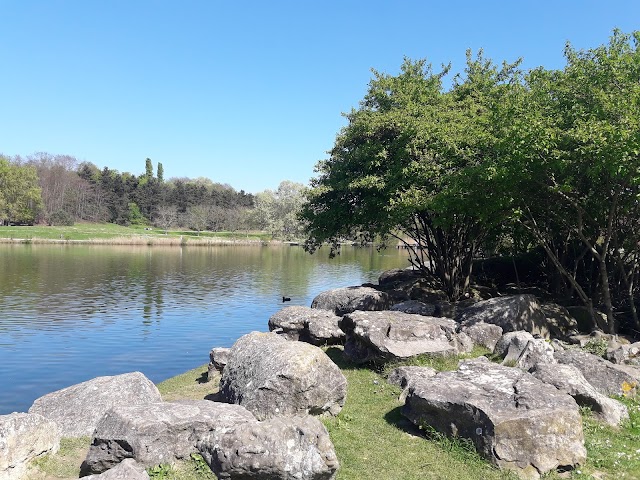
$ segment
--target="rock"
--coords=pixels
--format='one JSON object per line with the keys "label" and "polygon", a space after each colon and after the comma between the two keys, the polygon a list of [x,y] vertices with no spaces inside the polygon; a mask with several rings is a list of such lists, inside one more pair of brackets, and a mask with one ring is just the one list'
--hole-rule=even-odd
{"label": "rock", "polygon": [[107,471],[125,459],[130,458],[147,467],[165,463],[171,463],[178,459],[188,458],[190,454],[197,452],[196,442],[212,431],[229,428],[239,423],[255,421],[255,417],[241,406],[203,400],[171,403],[163,402],[133,406],[116,406],[105,414],[96,427],[88,454],[81,467],[81,475],[97,474]]}
{"label": "rock", "polygon": [[619,365],[611,363],[603,358],[578,349],[571,349],[560,352],[555,352],[554,356],[558,363],[572,365],[578,369],[589,383],[599,392],[605,395],[620,395],[622,392],[622,387],[623,383],[633,384],[634,383],[640,384],[640,368],[633,367],[628,365]]}
{"label": "rock", "polygon": [[144,467],[140,465],[134,460],[130,458],[127,458],[109,470],[101,474],[90,475],[82,478],[85,480],[149,480],[149,476]]}
{"label": "rock", "polygon": [[590,407],[593,413],[606,423],[613,426],[618,426],[621,421],[629,417],[627,409],[625,405],[600,393],[587,381],[579,370],[572,365],[563,365],[544,363],[539,363],[533,369],[531,373],[540,380],[546,383],[553,385],[559,390],[572,396],[580,406]]}
{"label": "rock", "polygon": [[606,357],[611,362],[619,364],[628,364],[638,366],[640,366],[640,341],[632,344],[623,344],[611,349],[607,350]]}
{"label": "rock", "polygon": [[439,373],[433,377],[416,380],[410,388],[402,413],[418,426],[429,426],[449,436],[458,436],[471,440],[481,455],[499,467],[514,470],[523,477],[535,478],[560,466],[574,466],[586,460],[581,418],[577,404],[570,396],[518,369],[496,365],[485,360],[463,361],[457,371]]}
{"label": "rock", "polygon": [[208,366],[208,380],[211,381],[219,375],[223,370],[228,360],[230,348],[220,347],[214,347],[210,352],[210,362]]}
{"label": "rock", "polygon": [[365,287],[354,286],[330,290],[321,293],[312,300],[311,308],[327,310],[333,311],[336,315],[340,316],[357,310],[372,311],[386,310],[390,305],[390,298],[388,294],[377,290],[371,287]]}
{"label": "rock", "polygon": [[503,335],[503,329],[497,325],[482,323],[478,323],[467,327],[461,327],[460,332],[464,333],[469,336],[474,344],[475,345],[483,346],[493,352],[497,343]]}
{"label": "rock", "polygon": [[478,323],[487,323],[500,326],[504,332],[523,330],[533,334],[538,334],[545,338],[549,338],[549,327],[545,316],[536,298],[532,295],[516,295],[512,296],[498,297],[478,302],[465,309],[458,315],[457,319],[465,328]]}
{"label": "rock", "polygon": [[424,378],[429,378],[437,374],[436,370],[430,367],[414,366],[402,366],[396,368],[391,371],[387,379],[388,383],[392,384],[404,389],[417,379]]}
{"label": "rock", "polygon": [[578,334],[570,335],[567,339],[569,343],[578,345],[582,348],[592,346],[592,348],[598,349],[602,348],[603,354],[606,353],[606,349],[609,347],[615,347],[619,346],[616,335],[608,334],[598,330],[595,330],[588,334]]}
{"label": "rock", "polygon": [[436,370],[430,367],[412,366],[404,366],[395,368],[391,371],[387,379],[388,383],[398,386],[404,390],[398,399],[402,402],[404,402],[408,393],[410,386],[417,380],[424,378],[429,378],[437,374]]}
{"label": "rock", "polygon": [[554,303],[545,303],[541,305],[541,309],[546,318],[546,323],[548,327],[551,337],[556,338],[567,338],[568,336],[576,333],[578,328],[577,320],[572,316],[566,308]]}
{"label": "rock", "polygon": [[403,284],[414,282],[421,279],[422,275],[420,271],[415,269],[412,266],[404,269],[393,269],[385,271],[379,276],[378,283],[380,286],[389,287],[396,287]]}
{"label": "rock", "polygon": [[320,348],[306,343],[288,341],[276,334],[253,332],[240,338],[232,347],[229,360],[224,370],[220,384],[220,395],[228,402],[243,405],[260,420],[279,415],[289,416],[303,414],[324,414],[337,415],[344,404],[347,386],[346,379],[340,370]]}
{"label": "rock", "polygon": [[522,352],[517,359],[514,366],[528,372],[537,364],[543,363],[546,364],[555,364],[557,363],[554,357],[554,350],[550,343],[540,339],[535,339],[529,341]]}
{"label": "rock", "polygon": [[333,445],[325,428],[318,419],[308,416],[296,416],[287,418],[278,417],[263,421],[241,424],[222,431],[215,431],[207,438],[198,443],[198,447],[203,457],[219,480],[249,479],[288,480],[298,479],[303,480],[334,479],[339,466]]}
{"label": "rock", "polygon": [[417,300],[408,300],[391,306],[389,310],[393,311],[397,311],[410,314],[417,314],[427,316],[433,316],[436,308],[435,305],[431,304],[424,303]]}
{"label": "rock", "polygon": [[344,316],[340,324],[347,337],[344,352],[350,359],[357,363],[376,362],[407,358],[421,354],[452,355],[469,350],[469,345],[462,342],[456,333],[457,324],[452,320],[444,318],[429,317],[389,311],[375,312],[365,312],[357,311]]}
{"label": "rock", "polygon": [[59,448],[60,436],[59,427],[52,421],[38,414],[24,413],[12,413],[8,415],[0,415],[0,478],[4,480],[17,480],[22,478],[27,471],[28,465],[32,460],[44,454],[57,452]]}
{"label": "rock", "polygon": [[161,396],[155,385],[140,372],[134,372],[120,375],[100,377],[53,392],[38,398],[29,409],[29,413],[37,413],[56,422],[60,426],[62,437],[75,437],[88,436],[92,434],[98,422],[109,408],[119,405],[140,405],[162,401]]}
{"label": "rock", "polygon": [[279,334],[290,340],[298,340],[317,345],[328,345],[343,344],[345,339],[344,332],[340,329],[338,325],[340,317],[327,310],[318,309],[302,306],[290,306],[282,309],[270,317],[269,322],[269,330]]}
{"label": "rock", "polygon": [[493,352],[496,355],[503,358],[506,363],[513,362],[517,360],[529,341],[534,340],[534,336],[529,333],[524,331],[517,331],[513,332],[507,332],[497,342]]}

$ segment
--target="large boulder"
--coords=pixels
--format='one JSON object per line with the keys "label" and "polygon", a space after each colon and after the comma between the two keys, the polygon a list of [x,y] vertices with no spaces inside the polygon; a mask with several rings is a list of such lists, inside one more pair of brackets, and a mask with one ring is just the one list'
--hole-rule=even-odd
{"label": "large boulder", "polygon": [[426,303],[416,300],[408,300],[392,305],[388,310],[412,314],[417,314],[427,316],[434,316],[436,308],[435,304],[430,304]]}
{"label": "large boulder", "polygon": [[549,342],[539,339],[535,339],[528,342],[524,349],[515,362],[514,366],[525,371],[530,371],[536,365],[541,363],[550,364],[556,364],[557,362],[554,357],[554,349]]}
{"label": "large boulder", "polygon": [[345,339],[344,332],[340,329],[338,323],[341,318],[330,311],[302,306],[289,306],[282,309],[270,317],[268,324],[269,330],[291,340],[298,340],[317,345],[328,345],[343,344]]}
{"label": "large boulder", "polygon": [[390,306],[391,300],[388,294],[371,287],[359,286],[352,286],[325,291],[316,296],[312,301],[311,308],[327,310],[333,311],[336,315],[340,316],[357,310],[372,311],[386,310]]}
{"label": "large boulder", "polygon": [[493,352],[497,343],[503,335],[503,329],[497,325],[482,323],[478,323],[469,326],[461,327],[459,331],[469,336],[475,345],[483,346]]}
{"label": "large boulder", "polygon": [[108,411],[98,424],[94,433],[88,454],[81,467],[81,475],[97,474],[107,471],[125,459],[133,457],[138,463],[147,467],[186,458],[192,453],[197,453],[196,442],[212,431],[229,428],[239,423],[256,421],[254,416],[241,406],[203,400],[171,403],[163,402],[133,406],[117,406]]}
{"label": "large boulder", "polygon": [[533,478],[562,466],[574,466],[586,460],[581,417],[578,406],[572,397],[518,369],[496,365],[483,358],[462,363],[457,371],[439,373],[432,377],[415,380],[410,387],[402,413],[417,425],[424,427],[429,426],[449,436],[457,436],[471,440],[480,454],[499,467],[516,471],[520,476]]}
{"label": "large boulder", "polygon": [[493,351],[494,354],[504,359],[508,362],[515,362],[520,355],[524,350],[529,341],[534,340],[534,337],[529,332],[523,331],[514,331],[503,334],[496,344]]}
{"label": "large boulder", "polygon": [[320,421],[310,416],[297,416],[293,417],[278,417],[259,422],[240,424],[223,431],[214,431],[210,436],[199,443],[198,447],[203,457],[219,480],[231,479],[245,480],[252,479],[285,480],[329,480],[334,478],[339,465],[333,446],[327,431]]}
{"label": "large boulder", "polygon": [[340,324],[347,337],[344,352],[351,360],[358,363],[375,362],[407,358],[422,354],[447,355],[453,355],[472,349],[472,343],[466,336],[462,338],[456,334],[457,324],[451,319],[431,317],[392,311],[370,312],[357,311],[344,316]]}
{"label": "large boulder", "polygon": [[340,370],[320,348],[306,343],[288,341],[276,334],[253,332],[242,337],[233,345],[228,362],[223,372],[220,384],[220,396],[227,402],[243,405],[259,419],[264,419],[279,415],[290,416],[304,414],[327,414],[336,415],[341,410],[345,400],[347,387],[346,379]]}
{"label": "large boulder", "polygon": [[110,408],[120,405],[142,405],[162,401],[161,396],[155,385],[139,371],[120,375],[100,377],[50,393],[37,399],[29,409],[29,413],[37,413],[56,422],[60,426],[63,437],[73,437],[88,436],[92,434],[98,422]]}
{"label": "large boulder", "polygon": [[603,358],[578,349],[571,349],[554,353],[554,357],[558,363],[572,365],[576,367],[590,384],[599,392],[605,395],[618,395],[623,393],[622,387],[625,382],[628,384],[640,384],[640,368],[633,367],[628,365],[618,365],[608,361]]}
{"label": "large boulder", "polygon": [[438,373],[436,370],[430,367],[412,366],[402,366],[394,369],[390,372],[387,379],[388,383],[395,385],[403,389],[399,399],[401,402],[405,402],[410,386],[416,381],[422,378],[429,378],[434,376]]}
{"label": "large boulder", "polygon": [[515,295],[511,296],[498,297],[478,302],[466,308],[458,315],[457,319],[464,328],[478,323],[486,323],[500,326],[506,332],[522,330],[548,338],[550,333],[546,318],[536,297],[532,295]]}
{"label": "large boulder", "polygon": [[546,303],[541,305],[542,311],[546,318],[551,337],[556,338],[566,338],[571,335],[576,333],[578,329],[578,322],[569,312],[565,307],[554,303]]}
{"label": "large boulder", "polygon": [[96,474],[83,477],[83,480],[149,480],[149,476],[144,467],[131,458],[127,458],[111,469],[101,474]]}
{"label": "large boulder", "polygon": [[587,381],[579,370],[572,365],[562,365],[546,363],[537,363],[531,372],[535,377],[544,382],[553,385],[559,390],[572,396],[580,406],[585,406],[591,408],[592,412],[603,421],[613,426],[618,426],[621,421],[629,417],[627,409],[625,405],[618,401],[608,397],[600,393],[590,384]]}
{"label": "large boulder", "polygon": [[48,453],[55,453],[59,449],[60,433],[58,426],[52,421],[38,414],[18,413],[0,416],[0,478],[4,480],[18,480],[24,476],[28,468],[28,464],[35,458]]}

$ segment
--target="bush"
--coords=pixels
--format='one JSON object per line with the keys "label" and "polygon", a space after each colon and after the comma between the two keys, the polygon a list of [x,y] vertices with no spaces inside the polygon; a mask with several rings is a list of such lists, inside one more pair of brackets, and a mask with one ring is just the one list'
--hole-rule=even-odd
{"label": "bush", "polygon": [[63,210],[59,210],[49,216],[48,223],[52,226],[73,226],[75,222],[74,217],[67,212]]}

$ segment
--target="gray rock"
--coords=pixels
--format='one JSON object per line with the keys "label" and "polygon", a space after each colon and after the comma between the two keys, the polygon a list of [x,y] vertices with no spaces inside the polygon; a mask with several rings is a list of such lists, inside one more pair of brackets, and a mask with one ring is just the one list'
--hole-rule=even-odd
{"label": "gray rock", "polygon": [[514,332],[507,332],[499,339],[495,346],[493,353],[502,358],[507,362],[515,362],[525,348],[529,341],[534,340],[534,336],[529,333],[524,331],[518,331]]}
{"label": "gray rock", "polygon": [[492,298],[478,302],[465,309],[458,315],[457,320],[465,327],[480,323],[487,323],[500,326],[506,332],[522,330],[548,338],[550,333],[546,318],[536,298],[532,295],[515,295],[509,296]]}
{"label": "gray rock", "polygon": [[377,290],[371,287],[352,286],[343,288],[335,289],[323,292],[316,296],[312,301],[311,308],[327,310],[333,311],[336,315],[340,316],[357,310],[372,311],[386,310],[390,305],[390,298],[388,294]]}
{"label": "gray rock", "polygon": [[212,431],[229,428],[239,423],[255,421],[255,417],[241,406],[203,400],[171,403],[165,402],[133,406],[118,406],[108,411],[98,424],[94,433],[88,454],[81,467],[81,475],[102,473],[112,468],[126,458],[132,458],[145,467],[166,463],[171,463],[178,459],[188,458],[190,454],[197,452],[196,442]]}
{"label": "gray rock", "polygon": [[127,458],[109,470],[101,474],[90,475],[82,478],[85,480],[149,480],[149,476],[144,467],[140,465],[131,458]]}
{"label": "gray rock", "polygon": [[399,398],[400,402],[404,402],[409,391],[409,387],[416,381],[423,378],[429,378],[437,374],[436,370],[430,367],[412,366],[403,366],[395,368],[391,371],[387,379],[388,383],[398,386],[403,389],[403,390]]}
{"label": "gray rock", "polygon": [[421,279],[421,272],[411,267],[403,269],[393,269],[383,272],[379,277],[378,281],[379,285],[387,287],[392,286],[397,286],[402,284],[411,283]]}
{"label": "gray rock", "polygon": [[224,369],[220,385],[220,396],[229,402],[243,405],[260,420],[279,415],[289,416],[303,414],[325,414],[337,415],[344,404],[347,385],[346,379],[340,370],[320,348],[306,343],[288,341],[274,333],[263,333],[253,332],[240,338],[232,347],[229,361]]}
{"label": "gray rock", "polygon": [[436,309],[435,305],[426,303],[416,300],[408,300],[391,306],[389,310],[393,311],[397,311],[410,314],[417,314],[427,316],[434,316],[435,311]]}
{"label": "gray rock", "polygon": [[60,436],[59,428],[53,421],[49,420],[38,414],[18,413],[0,416],[0,478],[4,480],[19,480],[25,475],[30,461],[44,454],[57,452],[59,448]]}
{"label": "gray rock", "polygon": [[574,466],[586,460],[581,418],[577,404],[570,396],[518,369],[496,365],[483,359],[465,362],[455,372],[441,372],[432,377],[416,380],[410,388],[402,413],[418,426],[429,426],[449,436],[457,436],[471,440],[480,454],[499,467],[516,471],[521,476],[533,478],[562,466]]}
{"label": "gray rock", "polygon": [[622,394],[622,386],[625,381],[629,384],[640,383],[640,368],[633,367],[628,365],[618,365],[608,361],[603,358],[578,349],[572,349],[561,352],[555,352],[554,356],[558,363],[572,365],[576,367],[590,384],[599,392],[605,395],[618,395]]}
{"label": "gray rock", "polygon": [[422,316],[390,311],[372,312],[357,311],[344,316],[340,324],[347,337],[344,352],[349,358],[358,363],[375,362],[407,358],[421,354],[452,355],[468,350],[469,344],[460,340],[456,333],[457,324],[451,319]]}
{"label": "gray rock", "polygon": [[211,381],[215,379],[223,370],[228,360],[230,348],[220,347],[214,347],[210,352],[210,362],[208,366],[208,380]]}
{"label": "gray rock", "polygon": [[515,363],[515,367],[519,368],[525,371],[529,371],[537,364],[543,363],[548,364],[556,364],[557,362],[554,357],[554,350],[550,343],[540,339],[535,339],[529,341]]}
{"label": "gray rock", "polygon": [[563,365],[544,363],[539,363],[533,369],[531,373],[540,380],[546,383],[553,385],[559,390],[572,396],[580,406],[590,407],[593,413],[606,423],[614,426],[618,426],[622,420],[629,418],[628,412],[626,406],[619,402],[600,393],[587,381],[579,370],[572,365]]}
{"label": "gray rock", "polygon": [[609,349],[606,354],[606,358],[613,363],[622,364],[628,364],[638,366],[640,366],[640,341],[632,344],[626,344],[618,345],[617,347]]}
{"label": "gray rock", "polygon": [[578,326],[578,322],[569,312],[565,307],[554,303],[546,303],[541,305],[541,309],[546,318],[547,322],[546,323],[550,332],[550,336],[554,338],[565,338],[577,332]]}
{"label": "gray rock", "polygon": [[110,408],[120,405],[141,405],[161,401],[161,396],[155,385],[140,372],[135,372],[120,375],[100,377],[50,393],[35,400],[28,413],[37,413],[56,422],[60,426],[62,437],[78,437],[91,435],[100,419]]}
{"label": "gray rock", "polygon": [[254,479],[277,480],[326,480],[334,479],[339,466],[333,445],[325,428],[318,419],[308,416],[279,417],[259,422],[241,424],[222,431],[216,431],[197,445],[201,454],[219,479],[242,480]]}
{"label": "gray rock", "polygon": [[493,352],[497,343],[503,335],[503,329],[497,325],[482,323],[478,323],[470,326],[461,327],[460,332],[464,333],[469,336],[475,345],[483,346]]}
{"label": "gray rock", "polygon": [[341,318],[330,311],[302,306],[290,306],[282,309],[270,317],[269,322],[269,330],[279,334],[290,340],[298,340],[317,345],[328,345],[343,344],[345,339],[344,333],[339,327],[338,323]]}

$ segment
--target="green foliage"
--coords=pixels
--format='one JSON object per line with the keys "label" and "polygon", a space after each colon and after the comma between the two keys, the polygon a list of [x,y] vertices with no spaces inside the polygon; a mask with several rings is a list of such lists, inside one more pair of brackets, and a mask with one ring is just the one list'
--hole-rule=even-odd
{"label": "green foliage", "polygon": [[604,357],[607,351],[608,345],[608,341],[604,338],[599,338],[590,340],[584,345],[583,350],[595,355],[602,357]]}
{"label": "green foliage", "polygon": [[33,224],[42,206],[41,189],[38,184],[38,179],[36,169],[30,166],[13,163],[0,155],[0,222]]}
{"label": "green foliage", "polygon": [[59,210],[54,213],[48,218],[48,223],[53,226],[55,225],[60,226],[73,226],[75,222],[73,216],[63,210]]}
{"label": "green foliage", "polygon": [[143,225],[147,223],[145,218],[140,211],[138,205],[134,202],[130,202],[128,205],[128,220],[131,225]]}
{"label": "green foliage", "polygon": [[255,207],[253,213],[254,221],[258,227],[271,233],[272,237],[284,240],[295,240],[301,238],[304,233],[305,223],[299,217],[304,201],[305,186],[301,184],[289,181],[282,181],[276,191],[266,190],[257,194],[255,200]]}
{"label": "green foliage", "polygon": [[150,478],[154,480],[169,480],[174,473],[173,468],[168,464],[162,464],[147,468],[147,472]]}
{"label": "green foliage", "polygon": [[375,71],[367,93],[359,108],[346,115],[349,123],[339,134],[328,159],[319,163],[302,217],[309,222],[309,238],[305,246],[312,251],[324,242],[331,242],[335,250],[341,239],[359,239],[370,241],[377,235],[407,240],[412,263],[426,273],[436,275],[450,299],[458,299],[468,290],[472,259],[489,231],[501,218],[500,196],[492,196],[491,179],[484,166],[496,156],[493,106],[500,101],[509,82],[516,74],[515,65],[506,65],[500,69],[484,58],[481,51],[475,59],[468,53],[465,74],[455,76],[451,90],[443,91],[442,80],[449,68],[435,74],[425,60],[413,61],[405,59],[398,76],[389,76]]}

